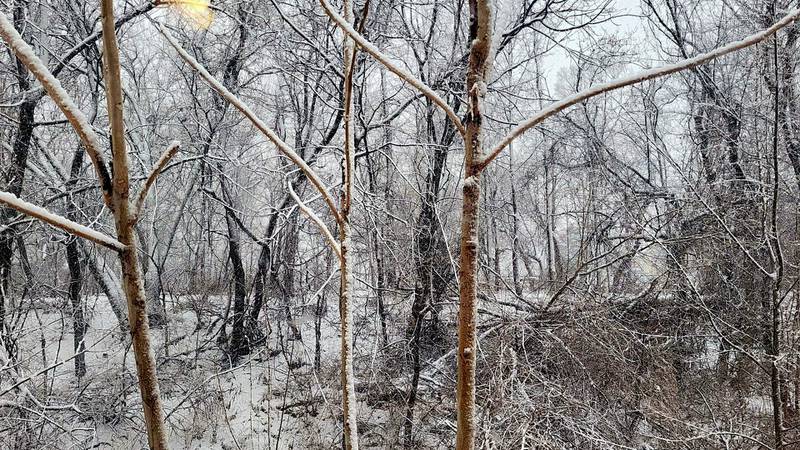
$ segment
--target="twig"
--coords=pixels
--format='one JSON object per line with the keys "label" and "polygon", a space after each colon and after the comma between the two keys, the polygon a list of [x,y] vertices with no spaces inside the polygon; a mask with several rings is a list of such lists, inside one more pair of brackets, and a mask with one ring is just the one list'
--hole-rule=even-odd
{"label": "twig", "polygon": [[153,167],[145,182],[139,192],[133,213],[133,217],[134,221],[138,221],[145,199],[150,188],[165,167],[180,148],[180,141],[173,141],[168,147]]}

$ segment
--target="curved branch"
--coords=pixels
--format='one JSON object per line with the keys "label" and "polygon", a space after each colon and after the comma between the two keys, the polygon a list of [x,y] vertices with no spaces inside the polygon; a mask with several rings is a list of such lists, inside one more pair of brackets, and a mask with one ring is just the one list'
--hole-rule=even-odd
{"label": "curved branch", "polygon": [[320,3],[328,15],[344,33],[351,37],[365,52],[371,55],[388,69],[400,78],[414,87],[427,97],[441,109],[448,116],[463,137],[466,131],[460,119],[453,109],[437,94],[426,84],[390,61],[388,56],[384,54],[373,44],[368,41],[349,24],[344,18],[334,11],[331,5],[325,0],[320,0]]}
{"label": "curved branch", "polygon": [[140,190],[134,207],[133,216],[134,222],[138,221],[145,199],[150,188],[157,178],[162,172],[165,167],[180,148],[180,141],[173,141],[168,147],[153,167],[148,177]]}
{"label": "curved branch", "polygon": [[571,106],[587,99],[631,85],[668,75],[698,66],[712,60],[759,43],[771,36],[781,29],[795,22],[800,16],[800,8],[796,8],[768,28],[738,41],[733,42],[709,52],[671,64],[638,72],[632,75],[616,79],[609,82],[594,86],[569,96],[544,108],[532,117],[519,124],[498,144],[491,151],[478,165],[477,170],[482,171],[514,140],[528,130],[534,127],[546,119]]}
{"label": "curved branch", "polygon": [[334,252],[338,258],[341,258],[341,249],[339,244],[323,221],[298,197],[293,188],[291,182],[286,182],[288,192],[300,209],[320,230],[328,242]]}
{"label": "curved branch", "polygon": [[181,46],[163,25],[158,24],[158,30],[178,53],[184,61],[188,63],[209,85],[253,123],[256,127],[260,131],[276,146],[278,150],[291,160],[308,178],[323,198],[337,223],[341,223],[341,218],[338,210],[332,198],[324,184],[313,169],[300,156],[260,119],[256,115],[250,108],[212,75],[193,57]]}

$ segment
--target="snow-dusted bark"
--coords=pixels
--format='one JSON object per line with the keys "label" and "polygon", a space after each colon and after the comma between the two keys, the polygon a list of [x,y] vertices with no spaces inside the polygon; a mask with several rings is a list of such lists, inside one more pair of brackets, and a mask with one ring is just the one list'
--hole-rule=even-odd
{"label": "snow-dusted bark", "polygon": [[129,169],[123,118],[123,100],[118,47],[115,31],[113,0],[103,0],[101,4],[106,94],[111,130],[114,172],[113,179],[112,204],[118,240],[126,246],[119,254],[122,271],[122,287],[127,300],[130,331],[132,337],[140,391],[142,399],[149,448],[159,450],[168,448],[164,414],[156,371],[156,364],[151,345],[144,287],[139,263],[134,225],[136,220],[132,213],[129,198],[130,192]]}
{"label": "snow-dusted bark", "polygon": [[[344,74],[343,95],[344,154],[343,189],[340,211],[341,221],[339,225],[340,249],[340,291],[339,308],[341,325],[340,338],[342,401],[344,429],[344,446],[346,450],[358,450],[359,446],[357,423],[357,408],[354,379],[352,302],[353,284],[351,249],[352,245],[350,215],[353,199],[355,168],[353,87],[356,58],[355,46],[353,40],[345,34],[343,46],[343,70]],[[343,5],[345,22],[350,25],[354,20],[352,0],[345,0]]]}
{"label": "snow-dusted bark", "polygon": [[98,137],[88,120],[69,95],[33,50],[24,40],[4,14],[0,12],[0,35],[19,59],[40,82],[53,101],[62,111],[79,136],[94,166],[104,198],[106,205],[110,205],[111,182],[109,173],[101,151],[102,147]]}
{"label": "snow-dusted bark", "polygon": [[0,203],[12,208],[26,215],[36,218],[53,226],[69,233],[86,239],[116,251],[121,251],[126,249],[125,245],[119,241],[109,236],[63,217],[55,214],[43,208],[25,201],[10,193],[0,191]]}
{"label": "snow-dusted bark", "polygon": [[466,86],[468,98],[468,109],[465,124],[465,180],[463,186],[459,272],[460,303],[458,325],[457,422],[456,448],[460,450],[473,449],[475,437],[475,374],[476,366],[477,286],[479,232],[480,176],[478,165],[482,159],[484,133],[482,112],[488,74],[491,68],[492,12],[488,0],[470,0],[471,26],[470,38],[471,46],[469,58]]}

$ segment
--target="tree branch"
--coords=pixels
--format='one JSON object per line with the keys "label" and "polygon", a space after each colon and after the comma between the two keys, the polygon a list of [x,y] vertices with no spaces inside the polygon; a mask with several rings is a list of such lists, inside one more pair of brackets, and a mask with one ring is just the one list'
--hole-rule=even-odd
{"label": "tree branch", "polygon": [[464,126],[455,111],[449,106],[447,102],[422,81],[418,79],[408,72],[391,62],[388,56],[384,54],[373,44],[368,41],[349,24],[344,18],[334,11],[331,5],[325,0],[320,0],[320,3],[323,7],[328,15],[344,33],[350,36],[363,50],[371,55],[388,69],[394,73],[404,81],[409,83],[427,97],[444,112],[463,136],[466,132]]}
{"label": "tree branch", "polygon": [[768,28],[738,41],[733,42],[709,52],[671,64],[638,72],[633,75],[619,78],[612,81],[594,86],[569,96],[544,108],[532,117],[517,125],[479,164],[477,170],[482,171],[514,140],[528,130],[534,127],[546,119],[571,106],[593,97],[644,81],[661,77],[695,67],[712,60],[759,43],[771,36],[781,29],[795,22],[800,16],[800,7],[791,11],[777,22]]}
{"label": "tree branch", "polygon": [[314,213],[297,195],[292,187],[292,183],[287,181],[286,183],[288,192],[300,209],[320,230],[328,242],[338,259],[341,258],[341,249],[339,244],[321,218]]}
{"label": "tree branch", "polygon": [[127,247],[112,237],[58,215],[54,214],[43,208],[25,201],[8,192],[0,191],[0,203],[16,210],[23,214],[40,220],[71,234],[91,241],[116,251],[122,251]]}
{"label": "tree branch", "polygon": [[139,192],[136,203],[134,207],[133,216],[134,222],[138,221],[145,199],[150,188],[157,178],[162,172],[165,167],[180,148],[180,141],[173,141],[168,147],[153,167],[148,177]]}

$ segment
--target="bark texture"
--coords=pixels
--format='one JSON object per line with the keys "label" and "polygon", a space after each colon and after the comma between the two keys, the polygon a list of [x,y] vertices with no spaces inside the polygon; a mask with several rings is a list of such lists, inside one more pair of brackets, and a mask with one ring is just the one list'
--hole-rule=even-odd
{"label": "bark texture", "polygon": [[113,0],[103,0],[101,6],[103,33],[104,60],[108,109],[111,125],[111,135],[114,171],[112,185],[112,203],[118,240],[126,247],[118,253],[122,270],[122,286],[127,300],[130,329],[133,345],[140,391],[142,399],[149,447],[155,450],[168,449],[167,433],[164,423],[164,414],[156,371],[156,364],[151,345],[146,307],[146,297],[137,253],[136,234],[134,229],[135,221],[131,213],[128,157],[126,147],[123,114],[122,91],[119,60],[119,51],[116,38],[113,8]]}
{"label": "bark texture", "polygon": [[[355,393],[352,330],[352,286],[353,280],[350,254],[352,250],[350,215],[353,191],[353,181],[355,165],[353,109],[353,81],[355,62],[355,46],[351,37],[345,36],[343,57],[345,77],[343,87],[344,119],[344,154],[343,191],[340,212],[339,234],[340,242],[340,289],[339,308],[341,325],[340,338],[342,399],[344,430],[344,446],[346,450],[357,450],[359,446],[357,423],[357,407]],[[352,1],[344,1],[344,17],[348,23],[354,22]]]}
{"label": "bark texture", "polygon": [[475,434],[475,375],[476,363],[477,287],[480,186],[480,167],[483,156],[483,124],[482,109],[487,87],[487,79],[491,66],[491,7],[488,0],[470,0],[470,39],[471,45],[466,83],[468,106],[465,123],[465,178],[463,189],[459,269],[460,295],[458,330],[457,415],[457,425],[456,448],[460,450],[470,450],[474,448]]}

